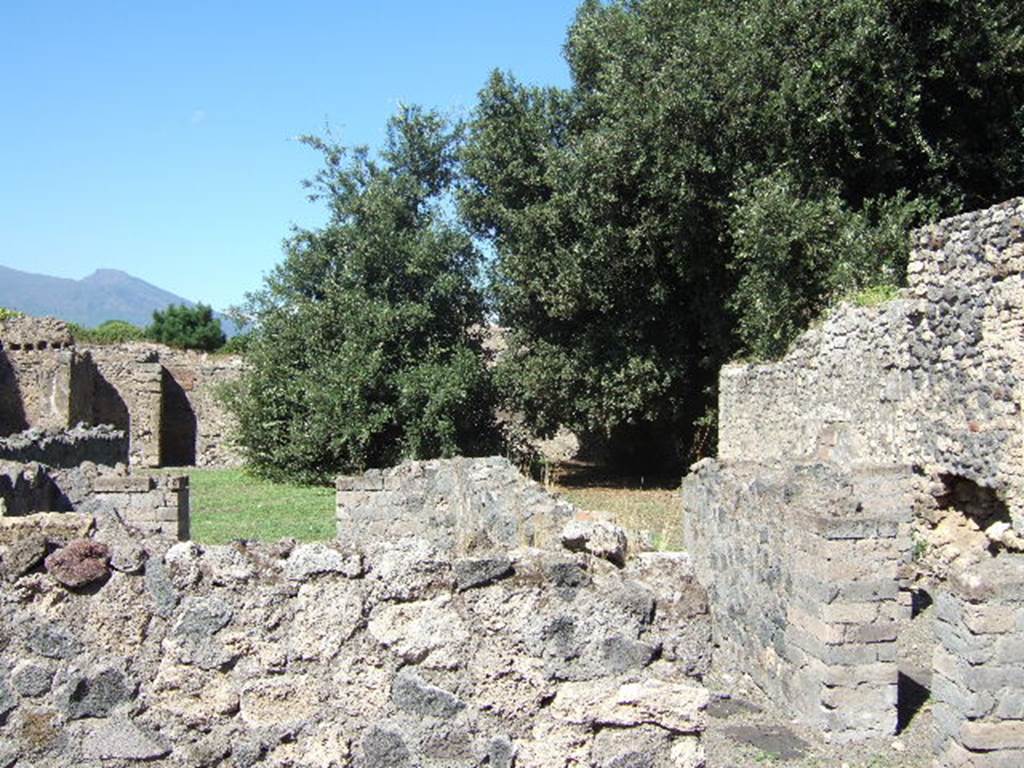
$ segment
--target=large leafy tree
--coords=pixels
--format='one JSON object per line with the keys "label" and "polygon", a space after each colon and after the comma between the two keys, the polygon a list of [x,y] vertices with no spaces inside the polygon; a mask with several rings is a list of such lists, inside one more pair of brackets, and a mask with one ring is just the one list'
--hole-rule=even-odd
{"label": "large leafy tree", "polygon": [[286,244],[286,257],[247,303],[254,326],[246,346],[247,369],[232,401],[239,420],[239,438],[254,468],[269,476],[320,480],[338,472],[392,464],[405,457],[423,458],[476,451],[489,435],[491,408],[489,382],[476,336],[484,315],[477,277],[480,257],[469,236],[446,215],[448,194],[454,179],[457,132],[438,114],[405,107],[390,121],[387,144],[377,159],[363,149],[350,150],[327,139],[309,138],[305,141],[323,155],[324,166],[310,183],[311,197],[327,204],[331,219],[322,229],[296,230]]}
{"label": "large leafy tree", "polygon": [[778,355],[810,319],[848,291],[903,278],[907,227],[925,218],[992,203],[1024,190],[1024,6],[1015,0],[628,0],[605,3],[589,0],[581,5],[565,46],[574,84],[566,91],[525,86],[508,74],[495,73],[483,89],[463,155],[467,176],[460,208],[477,235],[491,239],[496,251],[494,282],[498,312],[514,336],[500,374],[506,390],[541,432],[561,423],[665,450],[652,434],[684,435],[713,399],[717,367],[736,353]]}
{"label": "large leafy tree", "polygon": [[[145,330],[145,337],[158,342],[187,349],[213,351],[223,346],[227,340],[219,320],[215,317],[210,306],[202,304],[192,305],[169,305],[166,309],[154,311],[152,322]],[[128,337],[132,331],[124,325],[109,325],[121,321],[109,321],[97,329],[101,336],[115,337],[119,335]]]}

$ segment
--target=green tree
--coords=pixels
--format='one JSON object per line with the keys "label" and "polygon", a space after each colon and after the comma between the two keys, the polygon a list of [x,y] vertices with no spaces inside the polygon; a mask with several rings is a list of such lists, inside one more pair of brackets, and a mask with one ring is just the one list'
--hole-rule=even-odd
{"label": "green tree", "polygon": [[665,450],[652,434],[683,435],[713,401],[718,366],[738,353],[779,354],[806,323],[844,293],[880,280],[901,280],[907,247],[904,228],[931,216],[988,205],[1024,190],[1024,6],[1014,0],[627,0],[605,3],[589,0],[581,5],[565,45],[574,83],[565,91],[524,86],[507,74],[495,73],[480,95],[463,155],[466,174],[460,208],[476,234],[493,241],[495,302],[503,324],[512,327],[511,350],[498,374],[506,392],[541,432],[561,423]]}
{"label": "green tree", "polygon": [[170,305],[164,310],[154,311],[152,324],[146,328],[146,337],[157,342],[186,349],[209,351],[217,350],[225,344],[226,338],[219,320],[214,317],[212,308],[202,303],[191,307],[186,305]]}
{"label": "green tree", "polygon": [[264,288],[248,297],[247,312],[253,323],[246,351],[247,369],[231,400],[239,422],[239,438],[253,467],[266,476],[322,480],[336,473],[392,464],[406,457],[446,456],[483,449],[493,420],[490,386],[476,334],[483,320],[483,301],[477,282],[480,255],[468,234],[450,220],[448,198],[456,172],[454,150],[460,133],[437,114],[405,107],[389,123],[388,140],[379,158],[372,158],[365,148],[347,149],[328,140],[310,137],[304,141],[323,155],[324,166],[309,184],[312,199],[325,201],[331,218],[322,229],[296,230],[286,244],[285,260],[266,278]]}
{"label": "green tree", "polygon": [[147,339],[146,330],[127,321],[114,319],[105,321],[94,328],[90,328],[73,323],[69,323],[69,328],[75,340],[79,343],[106,344],[114,344],[133,341],[141,341]]}

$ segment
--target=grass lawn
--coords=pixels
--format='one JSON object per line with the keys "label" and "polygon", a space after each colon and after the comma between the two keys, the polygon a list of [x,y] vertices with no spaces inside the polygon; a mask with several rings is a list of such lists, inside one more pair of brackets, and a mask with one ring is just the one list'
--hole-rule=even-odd
{"label": "grass lawn", "polygon": [[[191,536],[199,543],[220,544],[239,539],[270,541],[288,538],[304,541],[333,539],[335,535],[334,488],[274,483],[250,476],[244,470],[183,468],[160,471],[169,474],[188,474],[190,478]],[[606,513],[616,522],[657,549],[677,549],[682,547],[680,522],[681,506],[678,491],[663,484],[644,488],[638,479],[608,477],[573,468],[561,468],[554,476],[550,488],[584,511]]]}
{"label": "grass lawn", "polygon": [[274,483],[251,476],[240,470],[186,468],[167,471],[171,474],[188,474],[190,478],[191,536],[198,543],[219,544],[238,539],[274,541],[287,537],[302,541],[332,539],[335,535],[335,492],[333,487],[306,486]]}

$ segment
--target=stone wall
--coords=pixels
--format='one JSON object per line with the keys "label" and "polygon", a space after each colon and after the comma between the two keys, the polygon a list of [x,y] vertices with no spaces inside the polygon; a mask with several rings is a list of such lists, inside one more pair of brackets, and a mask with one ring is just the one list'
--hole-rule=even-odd
{"label": "stone wall", "polygon": [[77,426],[71,429],[54,429],[48,430],[32,429],[0,439],[0,460],[25,463],[36,462],[55,468],[71,468],[87,462],[112,466],[126,462],[128,457],[128,441],[125,433],[107,426],[88,428]]}
{"label": "stone wall", "polygon": [[528,546],[549,546],[557,543],[561,530],[576,514],[572,505],[548,493],[538,484],[524,477],[506,458],[492,457],[480,459],[459,458],[450,460],[412,461],[387,470],[371,470],[360,476],[339,478],[337,482],[337,527],[339,540],[358,544],[412,535],[428,539],[446,551],[463,553]]}
{"label": "stone wall", "polygon": [[[778,705],[817,725],[832,739],[860,738],[895,732],[897,678],[894,643],[910,617],[910,588],[924,588],[938,599],[940,653],[935,657],[936,713],[943,743],[941,766],[1014,765],[1021,755],[981,754],[1007,745],[974,737],[982,733],[1007,734],[1013,705],[979,714],[970,702],[1024,699],[1024,679],[1005,674],[994,690],[983,691],[974,684],[996,685],[993,677],[970,673],[987,648],[1011,648],[1017,640],[976,636],[955,617],[966,598],[954,585],[974,583],[992,568],[1000,572],[1024,550],[1024,422],[1020,419],[1024,370],[1024,202],[1018,199],[985,211],[955,217],[914,233],[907,288],[899,299],[873,308],[845,305],[800,338],[780,362],[726,366],[721,373],[719,460],[699,465],[684,484],[686,540],[708,594],[715,623],[716,662],[748,673]],[[1024,627],[1024,610],[1010,599],[995,598],[1010,625]]]}
{"label": "stone wall", "polygon": [[161,467],[161,438],[163,395],[163,372],[157,357],[151,350],[141,349],[126,350],[119,347],[95,347],[88,351],[96,371],[91,400],[93,408],[92,423],[108,423],[129,433],[129,456],[131,465],[139,467]]}
{"label": "stone wall", "polygon": [[218,396],[222,387],[240,376],[241,358],[179,350],[147,342],[117,345],[90,347],[88,351],[94,361],[99,374],[94,397],[94,420],[100,424],[104,418],[124,429],[131,423],[132,463],[138,466],[237,466],[241,463],[240,454],[230,441],[232,419]]}
{"label": "stone wall", "polygon": [[809,464],[786,469],[755,464],[725,464],[707,461],[696,466],[684,489],[685,534],[699,580],[708,586],[715,638],[715,663],[722,669],[745,672],[776,701],[786,703],[787,712],[829,734],[834,741],[860,740],[895,733],[898,673],[895,644],[901,620],[909,619],[909,607],[899,601],[898,577],[901,564],[907,561],[912,497],[902,472],[884,467],[845,472],[830,464]]}
{"label": "stone wall", "polygon": [[190,532],[190,507],[189,478],[185,476],[135,476],[106,475],[95,478],[90,506],[99,507],[117,514],[121,521],[148,536],[154,536],[171,540],[188,540]]}
{"label": "stone wall", "polygon": [[[708,693],[692,675],[702,662],[680,657],[676,638],[704,620],[702,598],[685,558],[655,554],[624,570],[587,555],[524,549],[485,558],[453,558],[422,540],[406,539],[355,550],[332,544],[201,547],[187,543],[126,560],[86,588],[65,588],[69,557],[49,555],[44,566],[6,568],[17,559],[0,534],[0,560],[8,573],[0,591],[0,766],[55,766],[232,766],[401,768],[631,766],[694,768],[703,764],[701,741]],[[65,514],[78,531],[62,530],[56,543],[102,562],[104,551],[66,541],[89,527]]]}
{"label": "stone wall", "polygon": [[985,562],[968,574],[959,574],[950,580],[936,599],[938,647],[935,657],[932,685],[936,726],[936,750],[941,764],[963,768],[1014,768],[1024,764],[1024,556],[1006,555]]}
{"label": "stone wall", "polygon": [[76,351],[65,323],[51,318],[16,317],[6,320],[0,327],[0,436],[16,433],[32,427],[47,429],[70,427],[87,417],[87,405],[79,393],[88,379],[88,370],[84,360]]}
{"label": "stone wall", "polygon": [[781,461],[833,460],[842,463],[866,462],[924,466],[932,473],[962,477],[996,492],[1007,502],[1016,532],[1024,534],[1024,425],[1020,422],[1024,359],[1024,200],[1017,199],[991,209],[949,219],[915,233],[906,298],[874,308],[841,307],[818,328],[803,334],[782,362],[725,366],[720,377],[720,458],[728,460]]}

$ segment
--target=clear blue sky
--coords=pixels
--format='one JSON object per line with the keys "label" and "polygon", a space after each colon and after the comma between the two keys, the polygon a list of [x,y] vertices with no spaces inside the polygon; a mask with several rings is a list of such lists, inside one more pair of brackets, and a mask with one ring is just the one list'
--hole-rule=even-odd
{"label": "clear blue sky", "polygon": [[433,1],[263,0],[0,0],[0,265],[78,279],[98,268],[119,268],[188,298],[223,308],[240,300],[281,257],[281,243],[292,223],[309,226],[323,222],[322,211],[306,201],[299,183],[316,169],[317,156],[291,137],[321,131],[326,121],[343,143],[379,145],[386,120],[401,101],[465,114],[492,68],[509,69],[526,82],[561,85],[569,83],[561,46],[579,0],[437,0]]}

